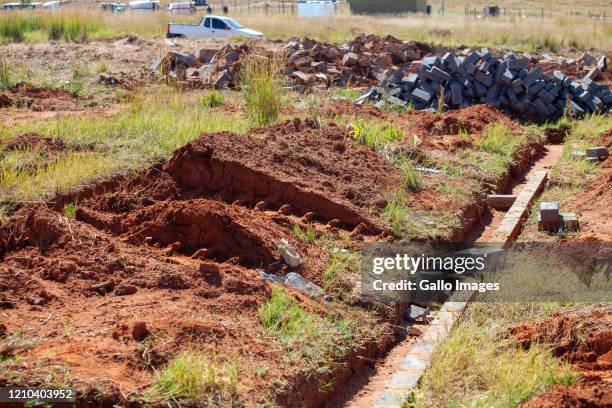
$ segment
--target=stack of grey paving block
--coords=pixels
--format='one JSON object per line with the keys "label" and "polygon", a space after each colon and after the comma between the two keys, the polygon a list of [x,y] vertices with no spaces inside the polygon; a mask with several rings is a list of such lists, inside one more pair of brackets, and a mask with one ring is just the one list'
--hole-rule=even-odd
{"label": "stack of grey paving block", "polygon": [[577,159],[583,159],[589,162],[594,163],[598,163],[606,159],[609,155],[608,151],[604,146],[594,147],[588,148],[584,151],[575,151],[571,152],[571,157]]}
{"label": "stack of grey paving block", "polygon": [[559,213],[559,202],[542,202],[540,205],[540,210],[538,216],[538,229],[550,232],[565,231],[577,231],[579,228],[579,224],[576,215],[573,213]]}
{"label": "stack of grey paving block", "polygon": [[483,103],[492,104],[505,111],[541,121],[562,116],[567,108],[572,116],[579,117],[586,113],[599,112],[612,112],[612,93],[607,85],[599,84],[594,80],[599,74],[607,69],[606,57],[601,58],[596,66],[579,82],[574,81],[560,71],[555,71],[551,77],[536,68],[530,69],[531,56],[527,55],[519,55],[509,52],[500,57],[485,49],[479,51],[465,50],[459,55],[449,52],[441,57],[435,56],[423,58],[420,62],[420,73],[406,73],[405,69],[395,70],[381,81],[380,86],[373,87],[355,102],[362,103],[367,100],[382,101],[401,106],[411,105],[416,109],[438,110],[441,104],[438,98],[443,98],[444,109],[455,109]]}

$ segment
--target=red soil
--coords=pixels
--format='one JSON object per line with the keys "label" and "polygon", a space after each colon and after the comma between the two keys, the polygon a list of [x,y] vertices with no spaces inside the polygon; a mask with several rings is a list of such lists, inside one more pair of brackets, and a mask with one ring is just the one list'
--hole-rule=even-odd
{"label": "red soil", "polygon": [[[258,130],[248,135],[207,134],[177,151],[171,160],[152,167],[143,174],[58,200],[54,211],[41,205],[25,205],[0,227],[0,313],[3,325],[0,340],[0,355],[19,355],[25,365],[13,369],[30,384],[42,384],[51,369],[67,365],[76,387],[86,391],[101,383],[105,402],[119,403],[150,384],[154,377],[153,368],[160,368],[179,351],[191,347],[222,356],[240,355],[244,365],[241,382],[247,388],[242,398],[252,404],[263,402],[262,388],[270,391],[281,405],[291,405],[286,401],[301,397],[302,405],[311,406],[328,391],[320,390],[318,378],[305,378],[298,363],[288,367],[282,350],[272,346],[258,319],[259,306],[270,296],[270,283],[260,277],[260,270],[277,275],[291,270],[281,259],[275,243],[284,237],[302,254],[303,264],[293,269],[321,286],[328,258],[321,248],[299,241],[291,231],[292,224],[314,223],[318,231],[334,232],[343,229],[352,236],[352,243],[384,236],[388,225],[378,216],[385,193],[399,185],[399,170],[374,152],[343,140],[345,132],[337,128],[314,129],[298,121]],[[349,354],[350,366],[329,375],[339,384],[365,361],[383,352],[392,337],[384,336]],[[321,314],[328,306],[293,292],[306,308]],[[76,219],[67,219],[60,212],[65,202],[77,199]],[[6,335],[21,330],[24,341],[9,346]],[[253,374],[251,368],[264,365],[270,368],[264,379]],[[7,384],[10,372],[0,373],[0,384]],[[33,137],[25,139],[34,143],[45,143]],[[18,147],[26,143],[21,141],[9,144]]]}
{"label": "red soil", "polygon": [[321,107],[323,114],[329,117],[358,114],[359,116],[392,122],[408,136],[405,140],[409,145],[413,143],[413,134],[419,138],[421,147],[428,147],[438,150],[453,151],[460,147],[469,146],[472,140],[480,138],[484,129],[490,124],[495,123],[504,124],[517,135],[524,133],[518,123],[512,120],[493,105],[475,105],[459,110],[451,110],[441,114],[426,111],[410,110],[397,114],[392,114],[368,104],[357,105],[348,101],[338,100],[331,104]]}
{"label": "red soil", "polygon": [[65,91],[60,89],[51,89],[38,87],[25,83],[21,83],[6,90],[0,94],[0,108],[12,106],[22,107],[26,107],[33,111],[54,111],[77,110],[79,106],[77,98]]}
{"label": "red soil", "polygon": [[526,348],[536,342],[550,347],[554,355],[571,363],[582,376],[580,381],[570,386],[557,385],[540,395],[520,406],[528,408],[555,407],[612,407],[612,312],[608,309],[585,312],[575,312],[563,314],[556,314],[536,324],[519,326],[510,330],[510,334],[514,337],[519,345]]}
{"label": "red soil", "polygon": [[[586,240],[612,241],[612,210],[609,204],[612,200],[612,156],[606,159],[601,165],[602,169],[602,174],[587,187],[585,191],[578,196],[571,204],[570,208],[578,213],[582,233],[574,239]],[[612,128],[601,134],[601,144],[609,149],[612,145]]]}

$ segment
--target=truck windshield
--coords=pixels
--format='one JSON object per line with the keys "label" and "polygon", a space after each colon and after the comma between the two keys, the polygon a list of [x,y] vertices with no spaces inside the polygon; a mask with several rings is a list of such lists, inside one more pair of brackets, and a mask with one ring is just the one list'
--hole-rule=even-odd
{"label": "truck windshield", "polygon": [[230,18],[223,19],[225,20],[223,21],[233,29],[241,29],[242,27],[239,23],[234,20]]}

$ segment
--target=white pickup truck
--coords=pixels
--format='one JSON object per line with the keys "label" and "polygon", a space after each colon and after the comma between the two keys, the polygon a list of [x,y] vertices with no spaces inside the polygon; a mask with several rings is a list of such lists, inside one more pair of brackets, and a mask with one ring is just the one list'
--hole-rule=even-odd
{"label": "white pickup truck", "polygon": [[215,16],[211,15],[202,18],[199,24],[178,24],[170,23],[167,27],[167,38],[182,37],[180,38],[195,39],[221,37],[234,37],[241,36],[253,38],[258,38],[263,37],[262,33],[251,29],[245,28],[231,18],[223,16]]}

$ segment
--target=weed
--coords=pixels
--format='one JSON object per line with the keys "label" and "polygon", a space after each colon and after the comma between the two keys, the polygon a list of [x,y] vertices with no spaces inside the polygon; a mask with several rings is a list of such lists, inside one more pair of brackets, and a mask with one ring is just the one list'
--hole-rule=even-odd
{"label": "weed", "polygon": [[420,176],[415,166],[409,160],[405,159],[399,162],[398,165],[402,173],[402,186],[406,189],[416,192],[420,191],[422,187]]}
{"label": "weed", "polygon": [[68,218],[74,219],[76,214],[77,207],[77,203],[76,202],[72,202],[64,205],[64,215]]}
{"label": "weed", "polygon": [[215,91],[207,91],[200,97],[199,102],[200,106],[207,108],[219,107],[219,106],[223,105],[224,101],[224,97],[222,93]]}
{"label": "weed", "polygon": [[513,154],[516,147],[521,142],[521,138],[514,136],[511,132],[505,125],[495,123],[487,126],[484,133],[484,138],[475,141],[474,145],[482,150],[508,158]]}
{"label": "weed", "polygon": [[0,57],[0,90],[6,89],[14,85],[13,71],[13,67],[7,62],[5,58]]}
{"label": "weed", "polygon": [[367,122],[362,119],[360,119],[350,124],[350,125],[354,139],[359,143],[378,151],[382,148],[389,142],[400,141],[404,139],[404,135],[395,125],[386,123],[374,122]]}
{"label": "weed", "polygon": [[283,67],[285,62],[279,57],[262,57],[255,54],[251,54],[245,57],[240,75],[241,81],[241,90],[243,94],[248,115],[252,123],[259,126],[270,124],[276,121],[280,114],[282,99]]}
{"label": "weed", "polygon": [[95,71],[98,73],[103,73],[108,72],[110,68],[109,64],[107,60],[101,60],[96,64],[95,69]]}
{"label": "weed", "polygon": [[119,103],[121,103],[125,101],[126,99],[126,92],[124,89],[118,88],[120,89],[116,89],[114,93],[114,99]]}
{"label": "weed", "polygon": [[230,402],[235,406],[239,404],[237,397],[239,366],[236,362],[230,361],[220,364],[215,361],[209,361],[201,352],[193,351],[184,351],[173,359],[164,370],[159,373],[155,382],[151,389],[152,395],[159,395],[169,400],[186,399],[203,404],[210,404],[217,406]]}
{"label": "weed", "polygon": [[447,210],[443,209],[417,212],[411,209],[404,189],[398,189],[387,194],[387,204],[381,212],[381,216],[389,221],[392,227],[392,231],[396,237],[400,237],[414,239],[429,240],[448,239],[453,230],[459,227],[460,223],[457,217]]}
{"label": "weed", "polygon": [[293,225],[292,230],[293,234],[298,238],[303,241],[310,244],[316,244],[317,239],[316,232],[313,225],[308,225],[307,229],[303,229],[298,225]]}
{"label": "weed", "polygon": [[344,281],[348,274],[355,275],[359,273],[361,265],[361,256],[357,253],[350,253],[332,253],[330,256],[330,262],[323,273],[323,280],[325,291],[338,290],[342,292],[350,290],[350,284]]}

